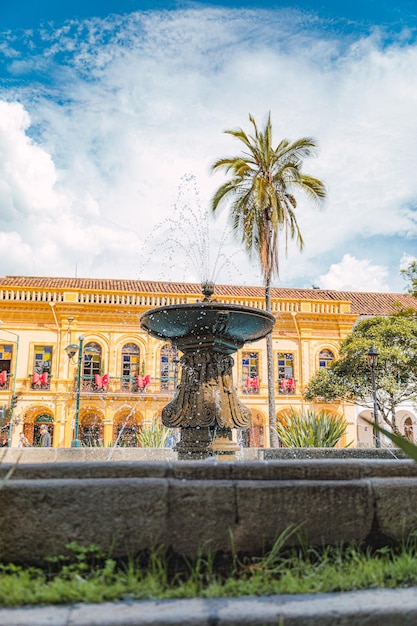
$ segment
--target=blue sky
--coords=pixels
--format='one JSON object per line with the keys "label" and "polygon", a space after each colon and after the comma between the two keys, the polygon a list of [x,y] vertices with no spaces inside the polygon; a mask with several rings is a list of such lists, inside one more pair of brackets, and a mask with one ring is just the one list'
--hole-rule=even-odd
{"label": "blue sky", "polygon": [[279,9],[285,7],[296,7],[308,12],[314,12],[325,18],[352,20],[367,25],[385,24],[395,28],[417,24],[417,10],[414,0],[401,0],[397,3],[390,0],[350,0],[350,2],[333,0],[300,0],[296,2],[282,2],[231,0],[227,1],[215,0],[208,2],[179,2],[159,0],[90,0],[86,1],[64,0],[57,2],[53,0],[3,0],[1,11],[2,24],[7,28],[36,28],[40,22],[52,20],[59,22],[75,18],[82,19],[94,17],[104,18],[111,13],[124,14],[140,10],[174,10],[186,7],[199,6],[199,7],[216,6],[234,8],[250,7],[271,9]]}
{"label": "blue sky", "polygon": [[[302,255],[292,245],[281,259],[281,270],[277,285],[377,291],[404,291],[405,285],[399,270],[417,255],[417,123],[417,9],[414,1],[311,2],[222,2],[198,3],[128,0],[102,0],[78,2],[3,0],[0,11],[0,244],[3,251],[1,273],[199,281],[206,274],[215,273],[217,281],[262,284],[257,261],[248,259],[228,231],[226,210],[215,219],[207,213],[211,195],[223,179],[210,173],[210,164],[220,156],[237,153],[240,145],[222,131],[240,126],[249,131],[249,112],[263,125],[270,110],[277,144],[282,137],[314,136],[319,144],[318,157],[307,162],[304,170],[325,180],[329,193],[325,209],[319,213],[300,196],[297,213],[306,246]],[[207,229],[211,245],[205,245]]]}

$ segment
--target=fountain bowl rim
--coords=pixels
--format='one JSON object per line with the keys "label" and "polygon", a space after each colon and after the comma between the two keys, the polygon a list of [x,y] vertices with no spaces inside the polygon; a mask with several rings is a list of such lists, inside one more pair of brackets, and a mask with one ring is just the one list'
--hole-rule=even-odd
{"label": "fountain bowl rim", "polygon": [[234,312],[252,313],[253,314],[262,316],[275,323],[277,318],[270,312],[260,308],[236,304],[230,304],[222,302],[215,302],[211,301],[207,302],[203,301],[197,301],[190,303],[182,303],[155,307],[141,314],[140,318],[140,322],[145,318],[149,317],[152,314],[157,314],[164,311],[169,310],[171,311],[176,309],[180,310],[195,309],[204,309],[224,311],[230,310]]}
{"label": "fountain bowl rim", "polygon": [[[241,305],[231,305],[224,303],[199,301],[201,302],[168,305],[151,309],[142,314],[140,318],[140,327],[155,338],[170,341],[182,351],[194,351],[197,347],[201,349],[203,345],[219,352],[232,353],[244,345],[261,339],[271,332],[275,324],[275,318],[273,314],[258,308]],[[219,324],[214,334],[204,322],[202,326],[197,325],[202,319],[200,314],[210,313],[213,318],[210,323]],[[252,319],[252,328],[247,325],[244,333],[241,323],[229,325],[228,320],[241,318]],[[222,313],[227,314],[227,319],[224,320],[225,325],[222,329],[223,320],[214,318]],[[168,330],[169,321],[174,319],[176,314],[178,318],[173,326]],[[190,311],[188,319],[183,314]],[[257,319],[257,324],[253,321]]]}

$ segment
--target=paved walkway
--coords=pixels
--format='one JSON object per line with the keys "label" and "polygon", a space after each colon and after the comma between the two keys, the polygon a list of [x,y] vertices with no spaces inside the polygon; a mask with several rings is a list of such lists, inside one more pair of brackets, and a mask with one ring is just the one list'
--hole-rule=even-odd
{"label": "paved walkway", "polygon": [[0,609],[0,626],[213,626],[417,626],[417,587],[404,589],[384,590],[369,590],[353,592],[309,595],[279,595],[263,597],[248,597],[205,600],[195,599],[89,604],[80,604],[65,606],[29,607],[12,609]]}

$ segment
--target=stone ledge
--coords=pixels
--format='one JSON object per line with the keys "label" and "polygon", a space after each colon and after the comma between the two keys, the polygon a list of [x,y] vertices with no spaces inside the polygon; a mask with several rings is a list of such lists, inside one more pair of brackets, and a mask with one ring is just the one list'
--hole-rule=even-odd
{"label": "stone ledge", "polygon": [[339,481],[372,478],[406,478],[417,477],[417,464],[410,460],[398,460],[394,462],[389,460],[353,459],[314,459],[239,462],[191,461],[184,462],[150,461],[136,462],[128,461],[71,463],[67,462],[41,463],[0,463],[0,479],[13,469],[13,480],[27,479],[104,478],[141,478],[154,477],[170,479],[200,481],[213,480],[250,480],[254,481],[287,480],[330,480]]}
{"label": "stone ledge", "polygon": [[[94,543],[116,556],[127,556],[160,543],[183,556],[195,556],[200,549],[231,552],[233,535],[234,550],[255,555],[271,547],[279,534],[290,527],[300,527],[300,535],[293,534],[288,543],[295,545],[303,539],[312,544],[338,544],[345,542],[380,544],[382,536],[387,542],[399,542],[414,529],[417,516],[417,482],[416,465],[409,461],[319,460],[238,463],[192,462],[160,463],[58,463],[16,466],[14,474],[6,480],[0,492],[0,555],[3,560],[35,562],[46,556],[64,553],[66,544],[73,540],[83,545]],[[3,464],[0,468],[3,476],[11,466]]]}
{"label": "stone ledge", "polygon": [[[160,448],[156,449],[119,447],[113,448],[88,447],[76,448],[5,448],[0,450],[0,463],[42,463],[69,462],[73,463],[98,462],[118,462],[122,461],[139,462],[160,462],[164,461],[173,462],[177,460],[177,454],[172,448]],[[394,448],[296,448],[267,448],[243,448],[236,454],[236,461],[245,463],[253,461],[318,460],[378,460],[395,461],[408,458],[400,449]]]}

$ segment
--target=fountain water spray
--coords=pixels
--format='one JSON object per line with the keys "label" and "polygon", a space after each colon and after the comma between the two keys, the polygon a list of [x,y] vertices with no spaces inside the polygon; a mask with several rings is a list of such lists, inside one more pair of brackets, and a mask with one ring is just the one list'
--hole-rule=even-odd
{"label": "fountain water spray", "polygon": [[[182,271],[182,282],[189,282],[190,278],[184,274],[185,265],[195,275],[194,279],[201,284],[213,284],[217,282],[221,271],[229,270],[230,282],[236,283],[237,276],[243,281],[243,277],[240,270],[232,259],[242,251],[238,250],[231,254],[227,255],[224,248],[231,237],[230,229],[226,228],[221,235],[213,264],[211,263],[210,246],[211,241],[210,230],[210,218],[208,210],[202,208],[196,177],[190,173],[185,175],[181,178],[177,198],[172,208],[172,214],[156,226],[152,234],[145,240],[142,255],[142,265],[139,272],[140,276],[154,257],[158,242],[163,245],[164,258],[165,262],[164,271],[174,270],[177,275]],[[146,261],[146,250],[150,250]]]}

